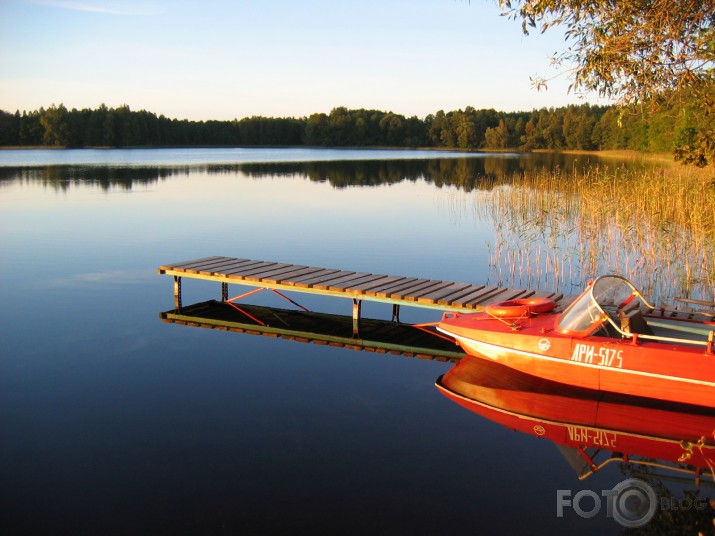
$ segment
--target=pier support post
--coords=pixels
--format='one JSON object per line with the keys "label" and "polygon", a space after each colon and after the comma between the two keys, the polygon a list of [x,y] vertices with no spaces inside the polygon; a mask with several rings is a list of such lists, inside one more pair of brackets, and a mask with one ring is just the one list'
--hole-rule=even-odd
{"label": "pier support post", "polygon": [[221,301],[225,303],[228,299],[228,283],[222,282],[221,285]]}
{"label": "pier support post", "polygon": [[362,301],[357,299],[353,299],[353,337],[359,337],[359,322],[361,310],[361,305]]}
{"label": "pier support post", "polygon": [[393,304],[392,309],[392,321],[396,321],[398,324],[400,321],[399,317],[400,309],[400,305],[398,304]]}
{"label": "pier support post", "polygon": [[174,276],[174,301],[175,309],[179,309],[182,307],[181,284],[181,276]]}

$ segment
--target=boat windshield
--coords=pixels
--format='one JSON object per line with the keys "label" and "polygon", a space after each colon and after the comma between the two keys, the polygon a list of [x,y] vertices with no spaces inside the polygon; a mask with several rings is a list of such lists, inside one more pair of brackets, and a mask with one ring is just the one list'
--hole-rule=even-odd
{"label": "boat windshield", "polygon": [[561,333],[579,336],[587,336],[598,330],[609,317],[607,310],[609,309],[615,312],[616,308],[627,303],[640,294],[637,290],[629,281],[622,277],[613,275],[614,276],[603,276],[597,279],[562,313],[556,324],[556,331]]}

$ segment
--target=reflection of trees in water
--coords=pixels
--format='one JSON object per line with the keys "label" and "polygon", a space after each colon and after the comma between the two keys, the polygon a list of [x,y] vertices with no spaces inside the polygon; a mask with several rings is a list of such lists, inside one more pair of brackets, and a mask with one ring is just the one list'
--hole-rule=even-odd
{"label": "reflection of trees in water", "polygon": [[113,188],[130,189],[133,184],[146,185],[178,174],[185,175],[190,173],[227,174],[242,174],[256,179],[282,177],[304,178],[316,182],[325,182],[336,188],[389,185],[405,181],[425,180],[438,186],[455,186],[468,191],[477,188],[488,188],[491,178],[510,169],[519,169],[515,159],[496,158],[492,159],[461,159],[334,161],[271,163],[225,164],[201,166],[161,167],[54,166],[17,168],[0,168],[0,181],[36,181],[63,190],[72,185],[97,185],[106,190]]}
{"label": "reflection of trees in water", "polygon": [[81,166],[45,166],[43,167],[9,168],[0,168],[0,182],[18,181],[23,182],[37,182],[61,191],[65,191],[72,186],[82,186],[93,185],[107,191],[116,188],[129,191],[135,185],[145,185],[154,183],[172,176],[189,174],[189,168],[127,167]]}
{"label": "reflection of trees in water", "polygon": [[64,165],[33,167],[0,167],[0,181],[20,180],[37,181],[56,186],[61,189],[71,184],[96,184],[106,190],[115,187],[130,189],[133,183],[144,185],[179,174],[184,175],[192,173],[225,174],[244,174],[252,178],[301,177],[317,182],[326,182],[337,188],[387,185],[407,181],[424,180],[437,186],[453,186],[466,191],[490,189],[496,179],[516,173],[535,172],[544,169],[571,169],[587,165],[590,161],[581,157],[552,153],[522,155],[504,154],[469,156],[462,158],[442,158],[436,153],[435,158],[407,159],[252,163],[217,164],[182,166],[88,166]]}
{"label": "reflection of trees in water", "polygon": [[424,180],[437,186],[454,186],[466,191],[490,189],[496,179],[516,173],[535,172],[545,169],[582,167],[590,164],[590,159],[568,155],[544,153],[526,155],[504,154],[482,155],[478,157],[414,159],[294,162],[240,164],[233,166],[208,166],[208,172],[224,171],[228,172],[238,170],[252,177],[298,176],[317,182],[327,182],[337,188],[356,186],[375,186],[410,181]]}

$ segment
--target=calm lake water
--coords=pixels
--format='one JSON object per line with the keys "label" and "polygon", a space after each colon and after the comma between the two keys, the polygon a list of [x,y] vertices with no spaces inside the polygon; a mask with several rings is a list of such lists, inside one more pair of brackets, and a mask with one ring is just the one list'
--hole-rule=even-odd
{"label": "calm lake water", "polygon": [[[581,482],[551,441],[510,430],[462,409],[442,396],[433,384],[452,364],[162,323],[158,314],[173,308],[172,279],[155,272],[161,264],[218,255],[475,283],[487,282],[493,225],[474,214],[472,190],[494,171],[541,164],[517,156],[398,151],[168,149],[99,151],[0,151],[0,326],[0,525],[4,534],[334,534],[619,533],[623,528],[603,513],[586,520],[567,509],[563,518],[556,517],[557,489],[607,491],[624,478],[613,466]],[[219,285],[184,280],[184,304],[221,297]],[[302,305],[325,312],[350,315],[351,302],[294,296]],[[416,309],[403,312],[403,321],[435,321],[440,313]],[[364,304],[363,316],[390,319],[388,305]],[[251,303],[288,307],[279,297],[260,294]]]}

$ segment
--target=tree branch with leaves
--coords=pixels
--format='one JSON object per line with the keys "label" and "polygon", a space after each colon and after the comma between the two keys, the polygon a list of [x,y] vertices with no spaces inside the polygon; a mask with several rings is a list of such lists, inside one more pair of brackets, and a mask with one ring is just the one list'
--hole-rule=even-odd
{"label": "tree branch with leaves", "polygon": [[[683,136],[675,154],[677,160],[702,166],[715,160],[715,0],[498,0],[504,15],[522,22],[522,29],[527,35],[531,30],[545,31],[554,26],[564,27],[567,48],[554,56],[553,61],[569,73],[572,80],[569,90],[576,92],[594,91],[603,97],[612,99],[624,110],[636,106],[646,112],[665,106],[681,110],[695,106],[701,115],[689,135]],[[540,78],[534,82],[537,87],[544,87],[548,81]]]}

